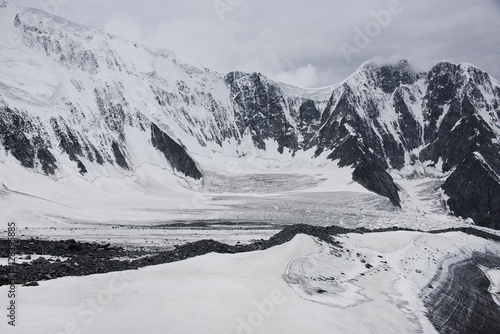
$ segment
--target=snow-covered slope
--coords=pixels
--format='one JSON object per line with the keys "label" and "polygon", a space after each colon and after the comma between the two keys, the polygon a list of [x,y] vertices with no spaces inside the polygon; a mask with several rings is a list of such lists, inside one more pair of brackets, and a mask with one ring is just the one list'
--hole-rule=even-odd
{"label": "snow-covered slope", "polygon": [[[493,299],[499,286],[493,277],[497,277],[499,243],[458,232],[434,235],[417,232],[399,232],[348,234],[338,238],[343,248],[336,247],[301,233],[288,243],[265,250],[239,254],[208,254],[183,261],[123,272],[81,277],[67,277],[40,283],[39,287],[19,287],[17,303],[20,310],[16,331],[30,334],[34,328],[40,333],[78,332],[87,333],[330,333],[478,333],[494,333],[498,328],[498,309]],[[9,286],[2,286],[0,292],[6,296]],[[483,284],[492,285],[492,295],[485,289]],[[0,329],[7,328],[6,321],[1,321]],[[471,275],[472,282],[464,278]]]}
{"label": "snow-covered slope", "polygon": [[[407,201],[412,190],[403,188],[408,182],[395,182],[395,178],[434,177],[441,185],[450,177],[441,190],[435,192],[434,200],[443,200],[458,215],[473,218],[478,224],[500,228],[500,212],[494,198],[499,198],[500,150],[500,84],[486,73],[469,64],[438,63],[429,73],[416,73],[407,61],[385,66],[368,61],[342,83],[324,88],[307,90],[272,81],[257,73],[218,73],[204,67],[180,61],[172,52],[154,49],[30,8],[22,8],[3,2],[0,8],[0,143],[0,163],[8,180],[12,163],[57,180],[76,176],[89,182],[101,177],[134,177],[145,164],[177,175],[189,187],[203,187],[204,176],[212,172],[226,174],[266,170],[285,167],[298,170],[307,159],[310,166],[322,165],[329,158],[344,168],[353,168],[352,178],[367,189],[390,199],[393,204],[405,208],[411,206]],[[478,175],[482,175],[488,190],[482,191],[472,181]]]}
{"label": "snow-covered slope", "polygon": [[[119,174],[146,163],[172,168],[196,179],[202,177],[192,164],[186,169],[179,165],[179,160],[186,160],[185,148],[191,157],[202,157],[209,161],[218,155],[237,157],[259,149],[266,152],[265,142],[274,143],[283,151],[283,138],[291,136],[298,140],[290,110],[279,87],[263,78],[267,86],[259,86],[260,81],[249,75],[250,80],[239,79],[233,88],[227,83],[231,78],[207,69],[178,61],[171,52],[156,50],[123,40],[91,28],[75,24],[34,9],[25,9],[7,5],[0,12],[6,33],[1,43],[1,79],[0,90],[2,114],[1,130],[4,151],[21,162],[23,166],[32,168],[49,175],[63,175],[76,171],[88,178],[110,174]],[[272,100],[281,99],[276,106],[271,105],[260,121],[256,121],[254,111],[246,107],[254,97],[254,108],[259,108]],[[170,147],[160,148],[155,142],[171,139]],[[243,101],[237,101],[239,90],[248,90]],[[265,94],[270,86],[269,96],[260,101],[261,93]],[[251,136],[255,131],[268,135]],[[296,149],[296,145],[289,145],[288,150]],[[170,155],[165,152],[179,151]]]}
{"label": "snow-covered slope", "polygon": [[[489,203],[499,197],[498,188],[499,161],[500,111],[500,87],[497,81],[481,70],[469,64],[456,65],[446,62],[439,63],[428,73],[415,73],[406,60],[394,65],[377,65],[373,62],[368,62],[363,65],[339,87],[335,89],[323,114],[317,153],[331,151],[329,158],[340,159],[340,165],[355,165],[354,179],[376,192],[388,197],[396,204],[400,202],[400,191],[386,169],[398,170],[407,177],[428,174],[445,178],[451,172],[465,184],[470,183],[459,194],[450,187],[444,189],[449,198],[450,208],[458,214],[474,218],[477,223],[499,228],[500,216],[498,206]],[[475,176],[459,167],[470,159],[477,160],[480,155],[482,159],[483,173],[489,175],[489,189],[482,192],[470,182]],[[472,207],[468,210],[459,210],[468,200]],[[473,193],[481,193],[482,201],[474,198]]]}

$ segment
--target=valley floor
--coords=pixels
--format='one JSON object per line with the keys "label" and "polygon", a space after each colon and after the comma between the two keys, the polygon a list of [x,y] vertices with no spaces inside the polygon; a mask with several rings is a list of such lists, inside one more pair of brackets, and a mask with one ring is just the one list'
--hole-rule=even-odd
{"label": "valley floor", "polygon": [[224,175],[207,172],[203,184],[181,184],[179,179],[153,166],[143,166],[136,176],[128,178],[98,178],[91,183],[72,177],[48,182],[45,177],[22,169],[16,170],[17,179],[12,179],[12,173],[0,175],[1,186],[0,191],[0,226],[7,226],[7,222],[16,222],[19,237],[25,238],[36,237],[53,240],[64,239],[77,239],[83,241],[103,241],[127,247],[142,247],[165,248],[191,241],[203,239],[212,239],[231,244],[269,237],[287,225],[303,223],[320,226],[337,225],[350,228],[364,228],[404,227],[427,230],[466,226],[471,224],[448,213],[438,191],[439,179],[425,178],[410,180],[402,178],[397,179],[403,189],[403,208],[396,208],[385,198],[369,192],[351,179],[351,170],[332,167],[284,170],[249,174],[230,174]]}
{"label": "valley floor", "polygon": [[[16,287],[18,316],[15,332],[22,333],[56,333],[294,333],[344,333],[437,333],[444,327],[447,333],[493,333],[500,329],[500,308],[494,306],[499,296],[497,291],[500,243],[459,232],[432,234],[417,232],[396,231],[364,234],[352,233],[334,237],[341,244],[331,244],[308,235],[298,234],[289,242],[264,250],[238,254],[207,254],[182,261],[127,271],[80,277],[67,277],[42,282],[36,287]],[[480,266],[473,265],[457,272],[454,268],[470,261],[471,256],[484,258]],[[491,293],[484,290],[483,278],[491,285]],[[9,286],[1,286],[0,295],[8,295]],[[472,276],[480,278],[471,282],[462,278]],[[447,302],[441,301],[445,289]],[[5,321],[0,326],[4,330],[8,328]],[[449,279],[455,283],[450,291]]]}
{"label": "valley floor", "polygon": [[[353,233],[335,237],[341,247],[301,233],[287,243],[264,250],[235,254],[211,253],[181,261],[125,271],[80,277],[66,277],[40,282],[38,287],[16,286],[18,313],[16,333],[59,333],[332,333],[436,333],[447,317],[458,316],[495,329],[497,313],[491,303],[497,302],[500,243],[458,232],[439,234],[400,231],[362,234]],[[17,239],[60,240],[75,239],[148,252],[168,251],[186,243],[204,239],[213,239],[233,246],[270,238],[285,226],[300,223],[322,226],[334,225],[349,228],[370,228],[404,227],[426,231],[471,226],[469,222],[449,215],[435,191],[439,180],[430,178],[397,180],[405,190],[402,209],[393,207],[387,199],[370,193],[350,180],[350,170],[315,169],[317,173],[288,171],[244,175],[222,175],[208,172],[204,183],[188,189],[174,178],[160,181],[153,179],[97,179],[90,185],[74,179],[48,183],[37,175],[19,172],[24,181],[3,179],[0,192],[1,224],[15,222]],[[451,296],[449,304],[435,303],[438,292],[454,274],[454,267],[474,257],[482,258],[481,266],[464,267],[478,277],[479,286],[487,282],[491,292],[484,296],[484,288],[464,299],[463,295]],[[0,296],[7,296],[9,287],[1,286]],[[431,319],[426,316],[431,311],[443,316]],[[4,319],[0,325],[2,333],[9,327]],[[149,171],[143,175],[168,175]],[[460,329],[452,328],[450,333],[459,333]],[[465,286],[471,282],[455,281]],[[484,312],[486,308],[493,309],[493,313]]]}

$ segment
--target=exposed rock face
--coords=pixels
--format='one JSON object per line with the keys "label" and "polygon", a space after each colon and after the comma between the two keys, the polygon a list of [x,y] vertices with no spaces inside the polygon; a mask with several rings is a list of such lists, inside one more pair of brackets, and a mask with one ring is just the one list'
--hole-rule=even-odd
{"label": "exposed rock face", "polygon": [[303,137],[302,148],[306,150],[315,147],[317,144],[317,134],[319,130],[321,123],[321,111],[317,109],[317,103],[310,99],[306,99],[300,106],[299,111],[299,130]]}
{"label": "exposed rock face", "polygon": [[[481,192],[479,186],[470,184],[474,173],[493,175],[500,175],[500,166],[498,156],[500,149],[498,137],[500,133],[499,118],[499,87],[486,73],[470,65],[464,64],[439,63],[428,73],[413,73],[407,62],[403,60],[399,65],[378,67],[370,63],[364,65],[341,86],[334,91],[322,117],[317,154],[330,150],[329,159],[339,159],[341,165],[359,166],[353,175],[363,175],[362,184],[368,189],[388,197],[396,204],[397,188],[390,175],[376,172],[390,168],[399,169],[417,162],[435,166],[442,163],[441,172],[447,172],[457,168],[443,188],[451,199],[447,202],[456,214],[471,217],[479,224],[487,226],[499,226],[500,221],[493,205],[496,201],[494,195],[499,182],[490,176],[489,191]],[[476,151],[488,161],[488,173],[478,166],[471,169],[470,163],[463,162]],[[470,201],[476,192],[480,194],[481,200]]]}
{"label": "exposed rock face", "polygon": [[471,218],[479,225],[496,229],[500,229],[500,180],[498,176],[483,158],[477,153],[472,155],[462,162],[448,178],[442,187],[449,197],[448,204],[455,214],[467,218]]}
{"label": "exposed rock face", "polygon": [[84,175],[87,171],[84,165],[78,156],[83,157],[83,150],[79,139],[67,125],[64,120],[60,117],[59,122],[56,118],[52,118],[50,121],[53,130],[56,135],[59,139],[59,147],[69,156],[70,160],[76,162],[81,174]]}
{"label": "exposed rock face", "polygon": [[151,127],[152,138],[151,139],[152,145],[163,153],[173,168],[178,171],[186,175],[195,179],[202,179],[202,174],[197,167],[194,161],[187,153],[184,147],[183,147],[170,138],[167,134],[163,132],[153,123]]}
{"label": "exposed rock face", "polygon": [[[399,169],[405,165],[405,153],[421,145],[421,125],[414,111],[414,106],[418,101],[419,90],[414,85],[421,75],[413,72],[405,60],[397,66],[376,66],[369,64],[365,64],[340,87],[333,92],[331,99],[323,114],[318,153],[339,143],[344,141],[349,137],[356,137],[362,139],[359,141],[361,150],[372,156],[372,160],[379,161],[385,166]],[[333,157],[339,155],[334,153]]]}
{"label": "exposed rock face", "polygon": [[38,164],[46,174],[53,174],[57,167],[55,158],[49,150],[49,146],[43,133],[40,133],[40,124],[36,124],[30,120],[27,114],[19,113],[6,107],[0,108],[1,117],[0,118],[0,139],[5,150],[11,154],[25,167],[30,168],[35,168]]}
{"label": "exposed rock face", "polygon": [[126,159],[122,151],[122,150],[117,142],[113,141],[112,146],[111,146],[115,160],[118,166],[122,167],[124,169],[129,169],[128,162],[127,164]]}
{"label": "exposed rock face", "polygon": [[428,90],[423,103],[424,119],[428,125],[425,129],[425,143],[429,144],[421,152],[421,160],[431,160],[436,163],[440,157],[444,163],[443,167],[444,171],[449,171],[476,151],[487,157],[500,148],[498,144],[499,108],[498,104],[499,100],[498,86],[493,84],[491,78],[484,72],[472,66],[458,65],[446,63],[440,63],[431,70],[427,77]]}
{"label": "exposed rock face", "polygon": [[359,183],[367,189],[383,196],[388,197],[393,205],[397,206],[401,206],[400,198],[398,193],[400,189],[394,182],[389,173],[387,173],[383,167],[375,162],[374,162],[367,159],[362,161],[358,164],[353,172],[353,180]]}
{"label": "exposed rock face", "polygon": [[262,150],[266,150],[265,140],[270,139],[275,140],[279,144],[278,149],[278,153],[283,153],[285,148],[294,151],[298,150],[298,131],[291,123],[291,116],[287,106],[285,97],[277,84],[257,73],[249,74],[238,72],[232,72],[227,75],[225,80],[230,88],[230,97],[234,104],[235,121],[239,131],[242,135],[248,132],[257,148]]}

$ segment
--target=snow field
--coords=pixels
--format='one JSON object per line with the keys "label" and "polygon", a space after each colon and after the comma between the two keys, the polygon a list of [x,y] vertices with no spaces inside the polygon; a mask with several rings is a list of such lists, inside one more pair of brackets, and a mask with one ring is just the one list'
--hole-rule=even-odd
{"label": "snow field", "polygon": [[[438,235],[410,232],[387,232],[383,233],[351,234],[337,237],[344,248],[335,248],[304,235],[298,235],[288,243],[263,251],[229,255],[213,253],[174,263],[149,267],[133,271],[81,277],[69,277],[43,282],[36,288],[18,287],[19,322],[16,332],[29,334],[34,327],[41,333],[135,333],[139,332],[160,333],[330,333],[333,327],[340,333],[437,333],[424,315],[426,311],[419,296],[420,291],[429,283],[443,261],[457,261],[470,255],[471,251],[500,251],[500,247],[497,243],[455,232]],[[497,279],[497,271],[493,270],[488,273],[492,279]],[[0,287],[0,294],[6,293],[7,287]]]}

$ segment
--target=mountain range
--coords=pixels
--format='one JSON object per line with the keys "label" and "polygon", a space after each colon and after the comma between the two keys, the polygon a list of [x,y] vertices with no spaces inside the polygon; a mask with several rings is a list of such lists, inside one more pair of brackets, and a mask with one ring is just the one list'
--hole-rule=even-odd
{"label": "mountain range", "polygon": [[124,40],[96,29],[71,22],[35,9],[17,7],[3,1],[0,5],[0,90],[0,168],[11,162],[56,180],[67,175],[78,175],[89,182],[97,177],[130,174],[143,164],[152,164],[168,170],[191,185],[202,187],[205,172],[230,170],[232,160],[247,169],[274,169],[305,159],[313,161],[333,160],[341,167],[353,168],[352,179],[371,191],[388,198],[394,206],[404,206],[404,189],[394,179],[395,172],[407,178],[432,176],[440,181],[436,193],[452,214],[473,220],[478,225],[500,230],[500,82],[472,64],[440,62],[427,72],[416,71],[407,60],[385,65],[369,60],[341,83],[318,89],[304,89],[273,81],[258,73],[221,73],[184,61],[171,52]]}

